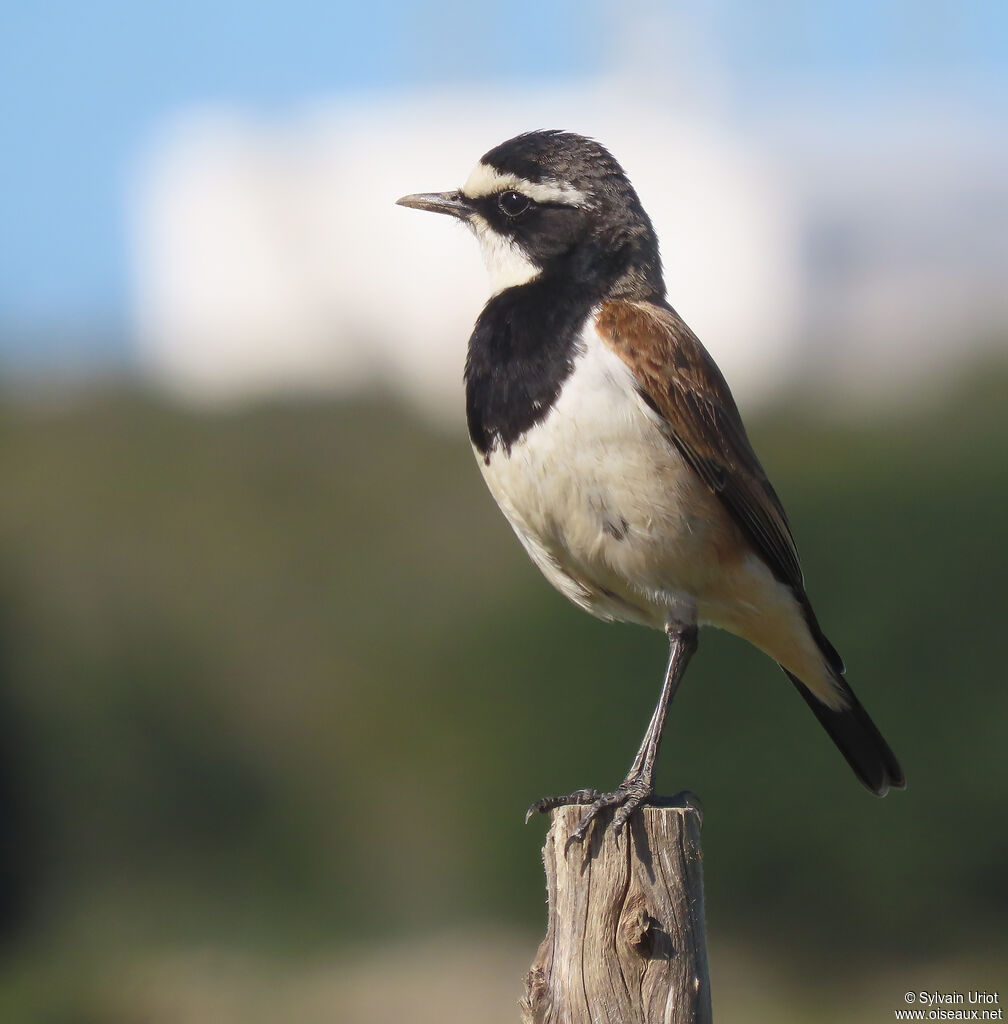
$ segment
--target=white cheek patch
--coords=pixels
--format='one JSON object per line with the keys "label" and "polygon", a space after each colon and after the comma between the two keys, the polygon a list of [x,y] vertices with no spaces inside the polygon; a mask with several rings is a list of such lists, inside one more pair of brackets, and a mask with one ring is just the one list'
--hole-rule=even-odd
{"label": "white cheek patch", "polygon": [[512,173],[503,173],[481,162],[473,170],[462,189],[463,194],[470,199],[479,198],[508,190],[517,191],[540,203],[556,203],[572,206],[587,206],[587,197],[584,192],[557,181],[547,179],[539,182],[532,182]]}
{"label": "white cheek patch", "polygon": [[473,213],[468,222],[479,242],[483,258],[488,271],[492,294],[496,295],[508,288],[525,284],[540,273],[540,268],[532,263],[517,244],[493,230],[484,217]]}

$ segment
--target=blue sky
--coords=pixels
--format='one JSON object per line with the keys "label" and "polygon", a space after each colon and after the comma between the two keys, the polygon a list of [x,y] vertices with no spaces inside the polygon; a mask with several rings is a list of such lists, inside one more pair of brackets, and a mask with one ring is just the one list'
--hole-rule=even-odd
{"label": "blue sky", "polygon": [[[438,82],[503,81],[590,75],[606,67],[613,7],[589,3],[512,0],[506,5],[442,0],[438,3],[374,0],[368,4],[297,0],[268,4],[219,0],[138,3],[134,0],[96,0],[89,4],[40,1],[6,5],[0,20],[0,358],[33,351],[115,352],[128,332],[129,280],[123,210],[131,165],[159,125],[179,110],[217,103],[270,117],[325,95],[408,89]],[[1002,3],[877,4],[864,0],[819,5],[718,0],[705,6],[683,5],[680,16],[702,18],[701,34],[730,69],[733,87],[753,105],[808,88],[876,90],[925,79],[932,87],[973,90],[980,104],[1003,94],[1008,71],[1008,16]],[[668,6],[647,2],[623,6],[628,11]]]}
{"label": "blue sky", "polygon": [[[4,152],[0,182],[0,218],[4,238],[0,252],[0,335],[19,332],[120,332],[129,283],[124,262],[123,201],[131,162],[158,124],[175,111],[210,102],[269,114],[326,93],[400,88],[445,76],[460,79],[484,75],[570,74],[589,69],[593,56],[589,33],[563,31],[564,23],[590,24],[590,7],[573,4],[514,4],[514,19],[457,2],[430,7],[391,0],[348,4],[299,0],[269,6],[222,0],[165,4],[106,0],[85,4],[40,1],[33,4],[7,4],[0,36],[0,122]],[[466,40],[491,39],[490,61],[485,61]],[[537,26],[529,41],[526,31],[529,19]]]}

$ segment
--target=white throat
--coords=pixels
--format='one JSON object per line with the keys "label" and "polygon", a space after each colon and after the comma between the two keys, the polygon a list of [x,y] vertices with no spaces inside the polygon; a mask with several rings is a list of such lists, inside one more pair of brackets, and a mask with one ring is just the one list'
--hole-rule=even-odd
{"label": "white throat", "polygon": [[484,218],[478,215],[474,215],[469,218],[469,224],[479,242],[481,251],[489,276],[492,296],[509,288],[524,284],[536,277],[541,269],[534,265],[513,241],[495,231]]}

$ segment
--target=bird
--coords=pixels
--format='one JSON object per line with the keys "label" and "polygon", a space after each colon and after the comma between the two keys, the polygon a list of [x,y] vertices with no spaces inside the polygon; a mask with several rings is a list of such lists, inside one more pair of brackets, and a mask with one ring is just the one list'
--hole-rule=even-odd
{"label": "bird", "polygon": [[565,805],[589,805],[568,841],[582,841],[600,813],[614,808],[610,824],[618,835],[634,812],[653,797],[656,761],[669,706],[697,646],[699,626],[716,626],[747,640],[778,663],[866,788],[879,796],[906,785],[900,763],[845,679],[843,661],[820,627],[807,592],[788,517],[749,440],[733,395],[713,358],[667,300],[657,233],[625,171],[602,143],[561,129],[522,133],[486,152],[458,190],[402,196],[397,205],[442,214],[464,223],[475,236],[488,271],[491,293],[469,338],[464,370],[466,417],[471,445],[488,488],[533,562],[553,586],[582,609],[603,620],[631,622],[665,631],[669,654],[657,704],[627,775],[613,792],[589,788],[533,802],[525,818]]}

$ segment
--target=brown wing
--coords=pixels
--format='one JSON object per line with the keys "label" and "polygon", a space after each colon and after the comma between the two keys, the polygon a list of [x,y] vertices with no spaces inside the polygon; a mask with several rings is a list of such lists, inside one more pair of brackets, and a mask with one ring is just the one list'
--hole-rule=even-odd
{"label": "brown wing", "polygon": [[648,303],[621,301],[603,303],[595,317],[599,334],[632,370],[644,401],[663,418],[670,440],[702,480],[714,492],[776,577],[791,587],[802,602],[807,604],[797,551],[783,507],[750,444],[733,397],[719,369],[692,331],[672,309]]}

